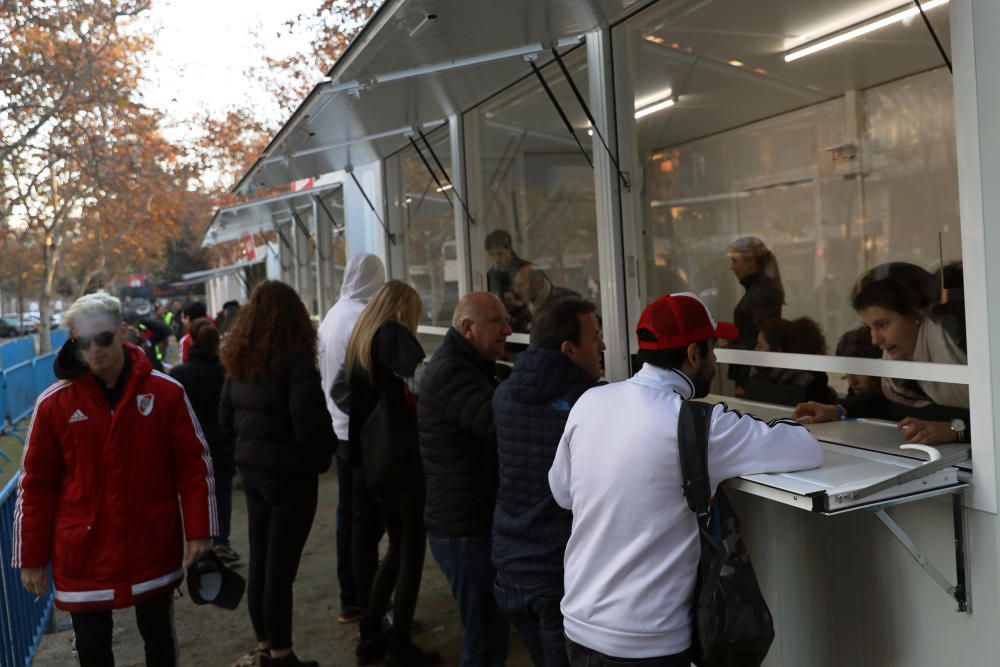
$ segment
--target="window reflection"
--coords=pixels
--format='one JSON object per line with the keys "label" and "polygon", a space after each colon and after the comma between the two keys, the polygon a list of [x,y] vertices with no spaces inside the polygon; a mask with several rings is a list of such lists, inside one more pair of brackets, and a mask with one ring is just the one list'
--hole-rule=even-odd
{"label": "window reflection", "polygon": [[[532,315],[554,299],[578,294],[599,304],[599,279],[593,170],[537,80],[531,76],[472,110],[467,117],[468,126],[477,127],[479,155],[478,173],[482,202],[479,220],[486,231],[485,251],[489,267],[474,267],[486,274],[488,289],[504,300],[512,317],[514,331],[530,332]],[[555,63],[541,69],[586,151],[590,149],[589,122]],[[576,49],[563,58],[578,88],[587,96],[587,69],[584,49]]]}
{"label": "window reflection", "polygon": [[[630,72],[636,109],[635,134],[643,170],[640,233],[644,262],[643,295],[648,303],[666,292],[690,291],[699,295],[720,318],[734,318],[742,332],[737,348],[820,354],[842,354],[937,363],[966,364],[956,153],[952,80],[923,24],[899,23],[882,29],[877,40],[858,40],[788,63],[782,57],[791,47],[784,36],[809,33],[816,23],[837,23],[835,2],[818,11],[808,3],[785,3],[778,12],[758,12],[735,0],[720,0],[705,8],[659,2],[616,29],[629,46],[627,62],[616,62],[616,72]],[[832,400],[831,389],[858,394],[872,389],[893,406],[968,408],[966,387],[878,378],[827,378],[825,374],[736,366],[729,368],[727,390],[750,396],[760,384],[771,384],[771,401]],[[871,304],[858,303],[857,294],[880,274],[899,290],[918,290],[920,298],[901,307],[880,296]],[[931,17],[938,35],[948,36],[948,11],[942,8]],[[654,109],[656,99],[674,101]]]}
{"label": "window reflection", "polygon": [[[415,149],[411,147],[402,150],[387,160],[387,169],[397,170],[396,181],[402,184],[402,192],[396,194],[395,207],[399,218],[397,242],[404,245],[405,279],[420,294],[423,305],[422,323],[447,327],[458,299],[458,268],[454,217],[447,180],[437,171],[437,182]],[[450,179],[451,153],[447,128],[443,127],[429,134],[428,140]],[[420,149],[428,162],[436,168],[436,163],[423,143],[419,143]]]}

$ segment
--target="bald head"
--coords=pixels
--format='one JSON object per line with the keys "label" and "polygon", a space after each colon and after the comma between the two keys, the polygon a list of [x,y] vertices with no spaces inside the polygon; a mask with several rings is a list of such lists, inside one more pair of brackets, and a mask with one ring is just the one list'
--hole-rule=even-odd
{"label": "bald head", "polygon": [[520,298],[524,301],[530,304],[535,304],[539,301],[544,301],[548,287],[550,287],[550,282],[544,271],[534,264],[528,264],[521,268],[515,276],[515,290]]}
{"label": "bald head", "polygon": [[494,361],[505,357],[504,344],[512,331],[508,323],[508,314],[503,304],[495,295],[485,292],[476,292],[465,295],[459,302],[453,315],[452,326],[459,333],[472,345],[483,358]]}

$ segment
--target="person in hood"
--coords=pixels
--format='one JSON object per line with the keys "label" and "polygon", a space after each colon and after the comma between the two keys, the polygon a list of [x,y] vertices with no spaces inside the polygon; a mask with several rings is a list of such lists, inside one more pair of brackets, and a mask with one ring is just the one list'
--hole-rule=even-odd
{"label": "person in hood", "polygon": [[563,557],[572,524],[572,514],[557,505],[550,492],[547,475],[572,406],[583,393],[597,385],[602,375],[602,358],[605,347],[594,303],[580,299],[565,299],[541,312],[531,333],[531,346],[517,358],[510,377],[497,388],[492,400],[497,436],[499,462],[499,487],[493,521],[492,559],[498,573],[494,590],[499,608],[521,634],[536,667],[568,666],[560,605],[563,594]]}
{"label": "person in hood", "polygon": [[323,388],[336,435],[341,444],[337,453],[337,468],[339,491],[337,513],[337,574],[341,593],[339,623],[356,621],[367,606],[378,563],[378,546],[383,532],[375,494],[365,486],[360,458],[351,459],[351,451],[359,452],[359,447],[351,448],[348,416],[333,401],[331,393],[335,380],[342,370],[352,332],[365,306],[386,281],[385,269],[381,259],[372,254],[362,253],[351,258],[346,267],[339,300],[334,304],[323,319],[318,332],[319,357]]}
{"label": "person in hood", "polygon": [[219,358],[220,333],[207,318],[201,318],[191,323],[190,332],[193,341],[187,361],[170,368],[170,375],[184,386],[210,448],[215,476],[215,484],[220,523],[219,533],[213,537],[213,548],[217,556],[226,563],[234,563],[240,560],[239,554],[231,547],[230,538],[232,503],[232,480],[235,472],[233,439],[222,435],[219,423],[219,406],[225,374]]}
{"label": "person in hood", "polygon": [[51,565],[57,607],[71,613],[79,662],[84,667],[112,666],[112,610],[134,606],[138,628],[145,644],[146,665],[157,667],[179,664],[173,624],[173,591],[182,580],[184,570],[211,551],[211,537],[219,531],[212,462],[208,446],[182,385],[154,369],[144,353],[126,341],[127,329],[118,299],[106,294],[90,294],[76,301],[65,316],[72,336],[60,350],[54,369],[59,380],[38,397],[26,441],[13,526],[13,566],[21,569],[22,583],[35,596],[49,595],[48,570]]}

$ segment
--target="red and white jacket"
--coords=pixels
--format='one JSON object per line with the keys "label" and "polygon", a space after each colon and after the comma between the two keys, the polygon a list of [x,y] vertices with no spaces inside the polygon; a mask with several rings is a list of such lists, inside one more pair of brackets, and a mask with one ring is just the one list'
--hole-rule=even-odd
{"label": "red and white jacket", "polygon": [[68,611],[124,608],[176,586],[183,578],[184,541],[209,537],[219,532],[210,452],[196,417],[180,383],[154,369],[139,347],[125,344],[132,368],[115,411],[93,375],[77,367],[66,373],[65,365],[74,361],[72,351],[64,347],[57,363],[57,376],[71,377],[57,381],[38,397],[25,445],[13,527],[13,567],[52,567],[56,606]]}

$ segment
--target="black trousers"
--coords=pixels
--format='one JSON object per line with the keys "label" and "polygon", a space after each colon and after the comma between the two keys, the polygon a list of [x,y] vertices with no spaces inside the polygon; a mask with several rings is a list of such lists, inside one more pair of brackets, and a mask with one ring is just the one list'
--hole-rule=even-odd
{"label": "black trousers", "polygon": [[292,647],[293,586],[303,549],[307,540],[317,508],[318,476],[314,474],[292,474],[245,468],[240,471],[247,500],[250,551],[247,599],[252,624],[258,641],[267,643],[270,649],[281,650]]}
{"label": "black trousers", "polygon": [[362,618],[361,632],[365,638],[378,632],[391,600],[393,609],[393,628],[390,643],[390,649],[401,649],[409,645],[415,608],[419,592],[426,549],[426,535],[423,520],[425,495],[424,478],[419,452],[415,450],[406,453],[398,478],[376,490],[384,524],[389,540],[388,550],[377,571],[369,600],[369,605]]}
{"label": "black trousers", "polygon": [[363,611],[367,608],[374,579],[379,563],[379,545],[383,532],[382,520],[375,492],[365,486],[363,469],[348,462],[337,460],[339,489],[336,532],[337,548],[337,573],[341,591],[341,612]]}
{"label": "black trousers", "polygon": [[[135,610],[137,625],[144,642],[146,663],[148,667],[176,667],[178,663],[178,652],[173,620],[173,589],[135,605]],[[71,612],[71,616],[75,637],[75,650],[81,667],[114,667],[115,662],[112,647],[112,611]]]}

